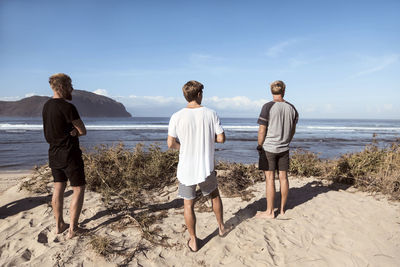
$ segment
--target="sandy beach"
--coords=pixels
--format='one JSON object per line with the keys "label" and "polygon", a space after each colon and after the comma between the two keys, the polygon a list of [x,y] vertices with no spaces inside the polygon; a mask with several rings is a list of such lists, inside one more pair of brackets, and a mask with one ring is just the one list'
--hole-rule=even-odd
{"label": "sandy beach", "polygon": [[[258,210],[265,210],[265,183],[258,183],[251,187],[254,195],[249,201],[244,201],[240,198],[227,198],[222,196],[226,224],[233,228],[225,238],[218,237],[215,218],[212,212],[197,212],[197,230],[201,248],[197,253],[190,252],[186,246],[188,235],[184,226],[182,201],[176,199],[176,185],[166,188],[154,201],[153,210],[168,216],[154,226],[161,229],[160,234],[167,236],[168,247],[158,246],[142,240],[140,229],[131,224],[123,228],[123,224],[131,218],[118,215],[106,210],[99,194],[87,191],[80,221],[82,226],[90,231],[86,235],[67,240],[65,233],[58,235],[54,234],[55,225],[50,204],[51,194],[37,195],[19,189],[19,184],[28,173],[8,172],[1,174],[0,209],[0,266],[115,266],[119,265],[138,266],[400,266],[400,203],[391,201],[381,195],[371,195],[342,184],[334,184],[316,179],[290,177],[290,193],[287,213],[272,220],[258,219],[254,217]],[[112,252],[105,257],[95,252],[90,242],[97,236],[107,237],[111,242]],[[66,188],[65,217],[68,223],[68,209],[72,191]]]}

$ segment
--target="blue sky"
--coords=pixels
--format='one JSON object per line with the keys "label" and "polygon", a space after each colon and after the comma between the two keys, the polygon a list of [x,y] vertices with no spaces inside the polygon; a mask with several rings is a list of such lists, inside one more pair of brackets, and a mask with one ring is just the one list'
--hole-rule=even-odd
{"label": "blue sky", "polygon": [[375,118],[400,119],[400,19],[400,1],[340,1],[152,1],[56,1],[0,0],[0,100],[16,100],[33,94],[42,95],[51,95],[47,77],[54,73],[63,72],[71,76],[75,88],[107,95],[123,103],[134,116],[169,116],[185,104],[180,88],[188,80],[198,80],[205,85],[203,104],[217,110],[221,117],[257,117],[262,104],[270,100],[269,83],[278,79],[285,81],[287,88],[286,100],[294,104],[303,118]]}

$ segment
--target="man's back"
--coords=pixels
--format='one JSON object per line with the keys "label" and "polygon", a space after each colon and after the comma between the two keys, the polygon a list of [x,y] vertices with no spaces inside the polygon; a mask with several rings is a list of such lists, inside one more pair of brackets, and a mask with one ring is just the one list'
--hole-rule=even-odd
{"label": "man's back", "polygon": [[177,175],[178,179],[182,184],[189,185],[197,184],[203,182],[207,176],[209,176],[214,169],[214,161],[215,135],[223,132],[218,116],[214,111],[205,107],[201,107],[197,108],[184,108],[174,114],[171,118],[168,135],[179,138],[180,146],[179,161]]}
{"label": "man's back", "polygon": [[294,106],[288,102],[285,101],[281,102],[276,102],[272,101],[265,104],[262,109],[260,116],[258,120],[258,123],[267,125],[267,132],[265,140],[263,146],[265,151],[276,153],[280,153],[289,150],[289,144],[292,140],[294,128],[297,122],[298,118],[298,113]]}
{"label": "man's back", "polygon": [[73,155],[80,156],[81,152],[79,146],[79,141],[78,137],[71,136],[70,133],[74,128],[72,121],[80,119],[80,117],[74,105],[62,99],[56,99],[52,98],[46,102],[43,108],[43,124],[45,137],[50,146],[49,149],[49,163],[51,167],[61,168],[66,166],[69,156]]}

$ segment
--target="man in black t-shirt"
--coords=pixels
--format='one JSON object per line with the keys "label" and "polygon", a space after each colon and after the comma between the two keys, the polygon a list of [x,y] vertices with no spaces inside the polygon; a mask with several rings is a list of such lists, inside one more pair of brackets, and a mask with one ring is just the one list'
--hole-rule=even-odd
{"label": "man in black t-shirt", "polygon": [[[54,191],[52,199],[52,205],[54,214],[56,221],[56,233],[58,234],[63,232],[69,228],[68,238],[72,238],[83,229],[78,228],[78,222],[83,204],[85,185],[84,163],[81,157],[82,153],[79,147],[79,141],[78,136],[86,135],[86,129],[74,105],[65,100],[72,100],[72,94],[73,89],[71,79],[68,75],[61,73],[52,75],[48,80],[53,91],[53,98],[47,101],[44,105],[42,114],[43,120],[44,133],[46,140],[49,144],[49,165],[51,169],[54,180]],[[64,193],[68,179],[73,189],[73,194],[70,207],[70,225],[66,224],[63,219],[63,209]]]}

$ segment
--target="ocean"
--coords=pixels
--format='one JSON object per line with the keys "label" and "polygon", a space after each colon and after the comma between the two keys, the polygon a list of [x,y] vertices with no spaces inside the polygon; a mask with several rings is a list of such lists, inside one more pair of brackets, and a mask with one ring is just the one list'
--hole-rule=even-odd
{"label": "ocean", "polygon": [[[300,119],[295,136],[291,144],[291,149],[302,149],[318,153],[320,158],[336,158],[345,153],[360,151],[375,140],[379,147],[387,146],[394,142],[400,142],[400,120],[364,120],[342,119]],[[131,118],[83,118],[87,131],[87,135],[80,138],[80,146],[90,151],[94,146],[102,144],[111,145],[123,142],[126,148],[133,148],[138,142],[147,145],[158,143],[162,149],[167,149],[166,141],[169,118],[135,117]],[[37,165],[41,165],[47,163],[47,155],[48,145],[44,139],[41,118],[12,118],[2,117],[0,121],[0,171],[17,170],[27,170]],[[258,154],[256,150],[257,142],[257,118],[221,118],[221,122],[226,134],[227,141],[223,144],[216,144],[216,159],[233,162],[252,163],[258,162]]]}

